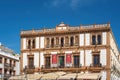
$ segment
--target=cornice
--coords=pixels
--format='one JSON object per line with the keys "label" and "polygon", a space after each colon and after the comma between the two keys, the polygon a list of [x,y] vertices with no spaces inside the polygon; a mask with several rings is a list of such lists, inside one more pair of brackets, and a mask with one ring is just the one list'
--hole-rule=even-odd
{"label": "cornice", "polygon": [[78,29],[74,30],[71,30],[67,29],[69,30],[57,31],[58,30],[47,32],[34,32],[36,31],[29,33],[22,33],[20,34],[21,38],[24,37],[30,37],[43,36],[49,36],[53,35],[51,36],[58,35],[62,35],[69,34],[73,34],[86,33],[99,32],[110,31],[111,30],[109,26],[107,26],[105,27],[91,28],[81,28],[77,30]]}

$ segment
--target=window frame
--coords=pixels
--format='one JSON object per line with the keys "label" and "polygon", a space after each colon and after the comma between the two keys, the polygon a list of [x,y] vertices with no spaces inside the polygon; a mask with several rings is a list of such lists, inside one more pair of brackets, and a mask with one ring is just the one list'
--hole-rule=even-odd
{"label": "window frame", "polygon": [[[98,45],[102,45],[102,36],[102,32],[97,32],[99,33],[91,33],[91,37],[90,41],[91,45]],[[96,44],[93,44],[92,40],[92,36],[93,36],[97,37],[95,38],[96,42]],[[98,43],[98,35],[100,35],[101,37],[101,43],[99,44]]]}

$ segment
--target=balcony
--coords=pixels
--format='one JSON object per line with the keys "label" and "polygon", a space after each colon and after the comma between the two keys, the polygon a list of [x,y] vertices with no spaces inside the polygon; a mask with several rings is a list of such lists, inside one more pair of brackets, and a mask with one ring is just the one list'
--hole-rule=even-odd
{"label": "balcony", "polygon": [[6,63],[4,63],[4,68],[10,69],[10,64]]}
{"label": "balcony", "polygon": [[8,63],[4,63],[4,68],[14,70],[14,65]]}
{"label": "balcony", "polygon": [[68,67],[49,67],[45,66],[43,67],[42,67],[41,71],[44,72],[54,72],[59,71],[72,72],[79,72],[84,71],[88,68],[86,67],[79,66],[78,68],[78,66],[72,67],[74,66]]}
{"label": "balcony", "polygon": [[50,48],[50,45],[46,45],[46,48]]}
{"label": "balcony", "polygon": [[9,74],[4,74],[4,78],[7,79],[12,75]]}
{"label": "balcony", "polygon": [[76,47],[80,45],[78,43],[70,45],[71,44],[67,43],[62,45],[61,44],[53,45],[46,45],[46,48],[63,48],[72,47]]}
{"label": "balcony", "polygon": [[104,68],[101,63],[96,65],[94,64],[90,64],[90,66],[88,68],[89,71],[98,72],[104,69]]}
{"label": "balcony", "polygon": [[14,70],[14,68],[15,66],[11,64],[10,65],[10,69],[13,70]]}
{"label": "balcony", "polygon": [[25,66],[24,72],[28,73],[26,74],[31,74],[35,72],[35,66]]}

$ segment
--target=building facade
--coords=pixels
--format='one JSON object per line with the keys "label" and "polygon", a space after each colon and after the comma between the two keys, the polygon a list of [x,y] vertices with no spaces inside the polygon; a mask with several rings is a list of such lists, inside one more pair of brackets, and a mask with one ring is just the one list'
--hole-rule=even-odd
{"label": "building facade", "polygon": [[8,80],[9,78],[10,77],[15,75],[19,75],[20,73],[20,68],[19,70],[20,66],[19,59],[19,55],[15,54],[14,51],[4,46],[0,43],[0,79],[3,80]]}
{"label": "building facade", "polygon": [[32,30],[25,31],[21,31],[21,66],[20,68],[21,74],[27,71],[27,73],[43,72],[60,71],[70,72],[85,73],[100,73],[101,77],[100,76],[101,80],[116,80],[120,78],[120,55],[119,50],[111,29],[110,27],[110,23],[106,24],[83,25],[77,26],[70,26],[66,24],[62,23],[61,23],[52,29]]}

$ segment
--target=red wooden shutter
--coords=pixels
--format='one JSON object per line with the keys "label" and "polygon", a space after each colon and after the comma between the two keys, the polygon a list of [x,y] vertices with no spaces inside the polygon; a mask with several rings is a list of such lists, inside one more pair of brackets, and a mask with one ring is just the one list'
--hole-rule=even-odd
{"label": "red wooden shutter", "polygon": [[66,63],[69,63],[67,64],[71,63],[71,54],[66,54]]}
{"label": "red wooden shutter", "polygon": [[57,54],[52,54],[52,64],[57,64]]}

